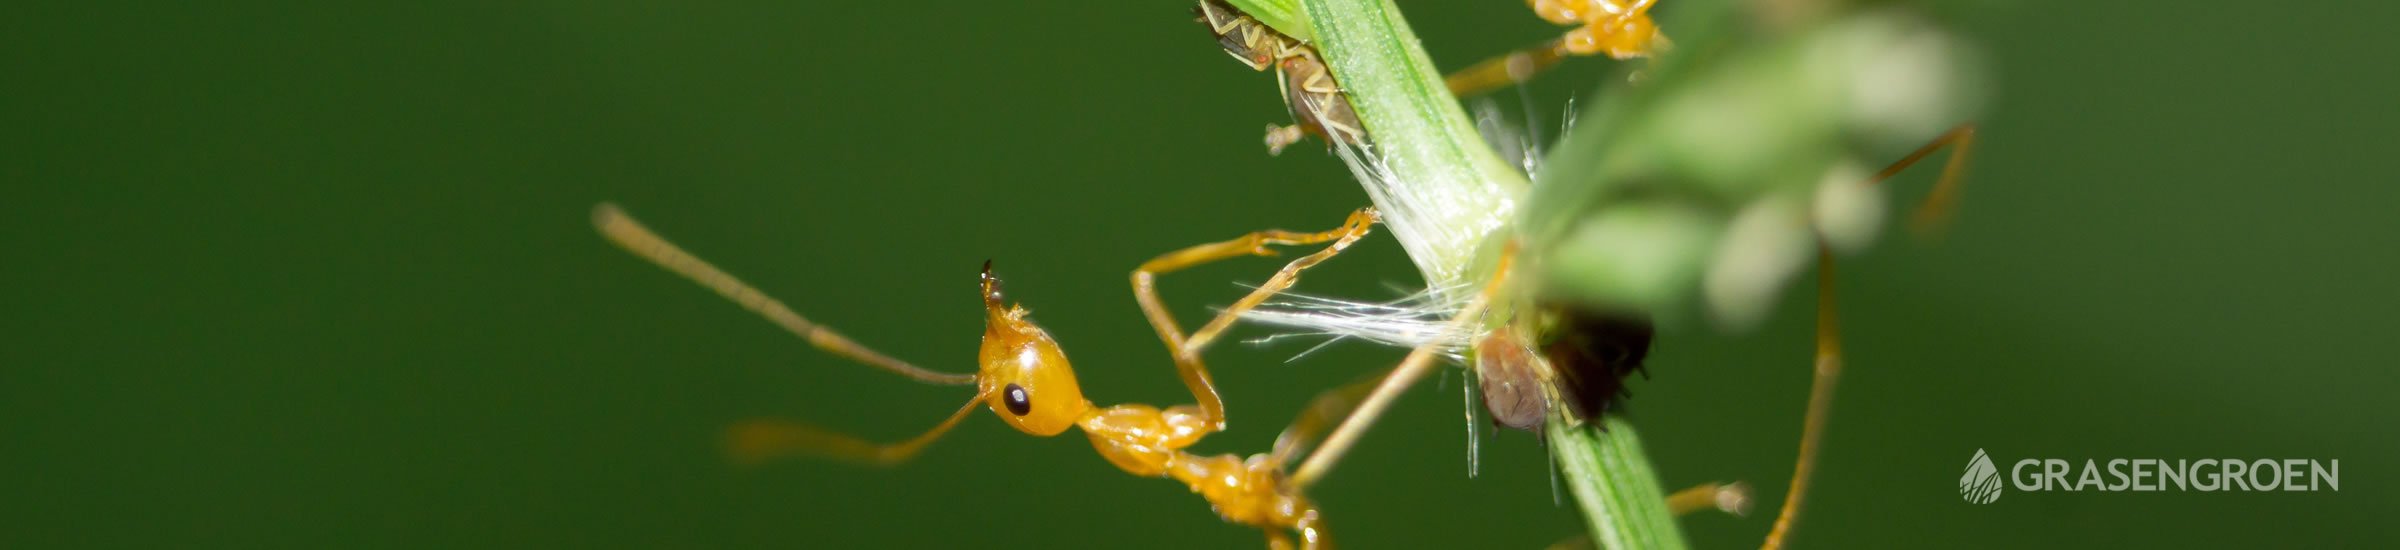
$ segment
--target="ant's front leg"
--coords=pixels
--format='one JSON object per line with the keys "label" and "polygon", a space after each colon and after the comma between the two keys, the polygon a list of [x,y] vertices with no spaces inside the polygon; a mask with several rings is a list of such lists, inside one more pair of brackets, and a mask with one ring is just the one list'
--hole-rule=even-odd
{"label": "ant's front leg", "polygon": [[[1258,231],[1231,240],[1195,246],[1164,254],[1145,263],[1133,272],[1131,281],[1137,301],[1148,319],[1171,352],[1183,380],[1193,393],[1206,423],[1212,431],[1223,429],[1223,404],[1198,354],[1244,313],[1297,282],[1300,272],[1333,256],[1368,234],[1379,218],[1373,208],[1362,208],[1352,214],[1342,228],[1316,233],[1299,233],[1281,230]],[[1269,245],[1303,245],[1329,242],[1333,243],[1322,250],[1292,261],[1249,294],[1224,310],[1198,331],[1187,337],[1157,295],[1154,282],[1157,275],[1216,261],[1243,256],[1270,256],[1276,253]]]}

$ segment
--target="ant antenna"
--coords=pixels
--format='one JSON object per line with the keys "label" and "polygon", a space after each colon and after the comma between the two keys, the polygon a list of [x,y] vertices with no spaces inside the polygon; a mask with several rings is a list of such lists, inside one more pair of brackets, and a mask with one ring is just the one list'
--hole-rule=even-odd
{"label": "ant antenna", "polygon": [[975,375],[929,370],[882,354],[855,342],[831,329],[811,322],[780,302],[657,235],[611,202],[595,205],[592,214],[593,224],[608,240],[631,253],[709,289],[807,341],[821,350],[926,383],[953,385],[975,384]]}

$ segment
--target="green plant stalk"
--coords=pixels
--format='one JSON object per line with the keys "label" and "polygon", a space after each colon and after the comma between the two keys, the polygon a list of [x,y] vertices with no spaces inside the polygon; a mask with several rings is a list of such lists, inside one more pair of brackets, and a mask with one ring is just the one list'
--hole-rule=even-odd
{"label": "green plant stalk", "polygon": [[1407,250],[1432,288],[1457,293],[1485,277],[1476,254],[1495,232],[1513,222],[1516,204],[1530,184],[1517,168],[1502,160],[1483,139],[1391,0],[1301,0],[1317,48],[1349,100],[1372,143],[1368,154],[1353,160],[1352,169],[1384,215],[1385,224]]}
{"label": "green plant stalk", "polygon": [[[1476,130],[1392,0],[1299,0],[1314,44],[1342,87],[1375,145],[1364,170],[1354,158],[1351,167],[1385,216],[1385,223],[1419,267],[1430,288],[1457,293],[1473,292],[1490,274],[1487,244],[1514,221],[1517,202],[1530,185],[1517,169],[1500,159]],[[1679,548],[1684,544],[1636,433],[1620,418],[1578,424],[1561,419],[1550,422],[1554,453],[1585,514],[1592,539],[1612,548]],[[1276,0],[1246,0],[1235,5],[1272,3]]]}
{"label": "green plant stalk", "polygon": [[1588,517],[1594,542],[1605,548],[1681,549],[1687,546],[1666,505],[1663,490],[1631,425],[1615,415],[1574,427],[1563,416],[1555,415],[1547,425],[1550,443],[1560,468],[1569,474],[1571,490]]}

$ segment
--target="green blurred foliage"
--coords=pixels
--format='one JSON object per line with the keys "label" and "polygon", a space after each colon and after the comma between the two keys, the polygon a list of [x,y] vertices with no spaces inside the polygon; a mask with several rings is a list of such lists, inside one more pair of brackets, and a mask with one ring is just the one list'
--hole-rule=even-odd
{"label": "green blurred foliage", "polygon": [[[746,416],[787,416],[867,435],[900,438],[933,422],[966,396],[834,361],[593,237],[583,218],[592,202],[615,199],[668,235],[862,341],[932,366],[963,368],[975,345],[974,271],[987,257],[1074,356],[1093,399],[1167,404],[1187,399],[1125,288],[1125,272],[1154,253],[1263,227],[1323,229],[1365,200],[1336,162],[1315,154],[1261,155],[1257,128],[1284,117],[1270,78],[1226,62],[1180,2],[1129,3],[670,3],[23,5],[0,23],[0,127],[5,345],[0,345],[0,466],[10,473],[0,547],[916,547],[998,543],[1024,547],[1250,547],[1257,533],[1221,524],[1181,486],[1117,474],[1075,437],[1032,440],[978,417],[909,466],[888,471],[803,461],[741,471],[714,454],[716,430]],[[1997,87],[1960,220],[1933,246],[1892,239],[1841,267],[1850,362],[1800,543],[1814,546],[2388,545],[2396,450],[2382,398],[2400,387],[2384,345],[2396,297],[2391,139],[2395,88],[2380,28],[2393,7],[2212,4],[1987,5],[1961,10],[1964,34],[1987,44]],[[1318,492],[1341,539],[1355,547],[1538,547],[1582,529],[1552,488],[1546,454],[1524,433],[1486,435],[1481,477],[1467,479],[1457,379],[1415,391]],[[1747,479],[1778,503],[1805,399],[1810,302],[1795,294],[1751,333],[1665,333],[1631,411],[1667,484]],[[2008,493],[1989,506],[1962,503],[1953,482],[1978,447],[2005,463],[2022,457],[2339,457],[2347,475],[2340,493],[2204,494]],[[1230,347],[1213,356],[1234,429],[1203,446],[1209,452],[1258,452],[1310,394],[1397,359],[1398,351],[1342,344],[1294,364],[1299,347]],[[1439,64],[1453,67],[1558,33],[1512,2],[1404,3]],[[1302,283],[1314,293],[1374,297],[1413,271],[1387,239],[1377,239]],[[1167,277],[1165,292],[1190,320],[1273,269],[1263,259]],[[1599,87],[1609,64],[1581,60],[1524,91],[1549,137],[1569,96]],[[1684,523],[1698,547],[1752,545],[1769,521],[1701,515]],[[1932,175],[1920,170],[1895,188],[1920,191]]]}

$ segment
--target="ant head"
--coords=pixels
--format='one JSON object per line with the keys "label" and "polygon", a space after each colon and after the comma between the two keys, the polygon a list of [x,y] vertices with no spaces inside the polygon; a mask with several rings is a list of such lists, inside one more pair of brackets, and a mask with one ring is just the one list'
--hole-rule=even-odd
{"label": "ant head", "polygon": [[1092,408],[1080,391],[1079,384],[1062,350],[1046,332],[1025,318],[1027,313],[1022,307],[1003,307],[998,280],[991,274],[988,260],[984,268],[981,287],[988,320],[979,355],[978,387],[989,408],[1011,426],[1026,433],[1045,436],[1059,434],[1073,426]]}

